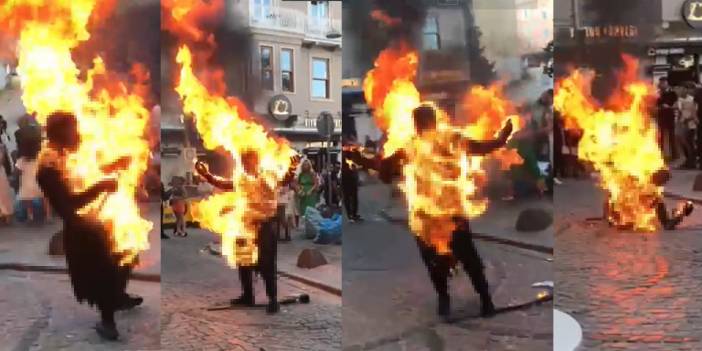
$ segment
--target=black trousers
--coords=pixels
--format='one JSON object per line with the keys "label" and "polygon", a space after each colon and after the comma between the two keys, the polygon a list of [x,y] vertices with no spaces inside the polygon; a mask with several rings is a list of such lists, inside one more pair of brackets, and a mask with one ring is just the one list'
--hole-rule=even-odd
{"label": "black trousers", "polygon": [[672,159],[674,160],[678,158],[676,137],[675,136],[675,128],[673,124],[667,122],[659,123],[660,140],[659,142],[661,151],[665,156],[665,149],[666,141],[670,146]]}
{"label": "black trousers", "polygon": [[696,161],[699,150],[697,145],[695,141],[695,137],[697,133],[696,129],[692,129],[687,131],[685,137],[690,149],[685,151],[686,155],[686,163],[685,165],[692,168],[696,167]]}
{"label": "black trousers", "polygon": [[267,296],[271,302],[277,299],[276,261],[277,259],[277,230],[278,222],[276,218],[272,218],[262,224],[257,237],[258,257],[258,262],[257,266],[242,266],[238,267],[240,281],[244,297],[254,297],[253,284],[253,275],[257,269],[264,281]]}
{"label": "black trousers", "polygon": [[356,217],[358,214],[358,182],[342,182],[343,197],[344,205],[346,209],[347,215],[350,218]]}
{"label": "black trousers", "polygon": [[471,231],[465,226],[456,230],[452,234],[452,239],[450,246],[453,256],[449,255],[439,255],[434,248],[428,245],[417,236],[416,240],[423,260],[428,270],[432,282],[439,297],[448,297],[448,278],[452,263],[454,258],[463,264],[465,271],[468,273],[475,291],[483,298],[489,297],[489,286],[485,276],[483,263],[473,242]]}

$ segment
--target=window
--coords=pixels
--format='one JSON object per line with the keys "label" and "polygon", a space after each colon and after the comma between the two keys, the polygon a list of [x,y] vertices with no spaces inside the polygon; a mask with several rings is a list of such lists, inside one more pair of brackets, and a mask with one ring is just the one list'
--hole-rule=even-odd
{"label": "window", "polygon": [[314,19],[320,20],[328,18],[329,14],[329,5],[328,1],[318,1],[315,3],[310,3],[309,11],[310,11],[309,15]]}
{"label": "window", "polygon": [[313,58],[312,65],[312,98],[328,99],[330,96],[329,89],[330,91],[329,82],[329,59]]}
{"label": "window", "polygon": [[542,18],[544,19],[548,19],[548,16],[547,11],[542,11]]}
{"label": "window", "polygon": [[252,13],[253,17],[259,20],[264,20],[270,17],[271,15],[272,0],[252,0]]}
{"label": "window", "polygon": [[423,32],[423,46],[425,50],[436,50],[440,49],[440,39],[439,34],[438,19],[435,17],[427,17],[425,21]]}
{"label": "window", "polygon": [[280,58],[281,82],[282,90],[286,92],[294,92],[294,68],[293,49],[281,49]]}
{"label": "window", "polygon": [[272,47],[268,46],[261,46],[260,50],[261,68],[261,80],[262,88],[268,90],[274,90],[272,55]]}

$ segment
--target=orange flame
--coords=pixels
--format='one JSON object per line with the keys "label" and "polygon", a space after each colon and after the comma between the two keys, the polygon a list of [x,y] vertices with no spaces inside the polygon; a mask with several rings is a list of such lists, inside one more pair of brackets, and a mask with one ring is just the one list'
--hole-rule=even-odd
{"label": "orange flame", "polygon": [[[149,149],[144,137],[150,113],[144,106],[143,88],[145,76],[137,77],[135,86],[128,86],[118,74],[108,71],[100,57],[96,57],[84,80],[80,78],[81,72],[72,59],[71,51],[90,36],[88,26],[106,16],[114,5],[113,1],[82,0],[70,1],[14,0],[0,4],[0,27],[18,37],[18,67],[23,91],[22,100],[28,112],[36,114],[39,122],[44,124],[47,116],[56,111],[71,111],[78,119],[81,142],[77,151],[68,156],[64,171],[70,180],[70,185],[75,192],[83,191],[107,176],[117,176],[118,190],[114,193],[100,198],[78,211],[81,215],[98,219],[112,233],[113,251],[124,255],[121,264],[132,263],[138,252],[148,249],[148,234],[154,225],[142,217],[135,199],[138,184],[148,165]],[[128,168],[116,172],[107,170],[107,166],[124,157],[129,159]],[[39,158],[51,157],[49,150],[45,148]]]}
{"label": "orange flame", "polygon": [[653,231],[659,226],[655,211],[651,204],[662,196],[663,188],[654,184],[650,176],[666,166],[657,142],[656,130],[646,110],[647,101],[654,93],[653,87],[643,81],[637,80],[638,64],[635,59],[624,55],[625,69],[619,76],[619,87],[608,103],[609,108],[604,108],[592,98],[589,92],[594,75],[593,71],[574,71],[571,75],[557,83],[553,106],[563,115],[567,127],[582,129],[583,135],[578,147],[578,155],[580,159],[590,162],[600,174],[599,186],[606,191],[609,197],[609,220],[618,226],[632,227],[636,230]]}
{"label": "orange flame", "polygon": [[[232,179],[234,190],[214,195],[193,205],[193,216],[205,228],[222,235],[222,252],[230,266],[255,264],[259,257],[254,241],[262,222],[274,215],[277,208],[278,184],[285,176],[295,153],[286,140],[271,136],[263,126],[255,121],[255,117],[239,99],[224,96],[224,86],[222,70],[203,70],[200,80],[193,72],[193,55],[188,45],[181,45],[175,59],[180,67],[177,85],[175,89],[180,96],[184,112],[194,118],[198,132],[203,138],[205,147],[209,149],[223,148],[231,154],[234,164]],[[198,6],[186,1],[180,1],[181,4],[188,3],[192,11],[198,12]],[[218,87],[214,92],[206,88],[204,83]],[[183,13],[180,18],[190,18],[188,13]],[[202,38],[210,37],[206,34]]]}
{"label": "orange flame", "polygon": [[[480,140],[491,138],[510,118],[516,129],[520,126],[518,116],[512,114],[515,108],[503,97],[499,86],[472,88],[465,97],[471,123],[465,126],[454,125],[446,111],[434,106],[437,117],[437,126],[435,131],[418,135],[414,127],[413,110],[424,103],[414,82],[419,61],[417,52],[404,42],[382,51],[375,62],[375,67],[367,74],[363,84],[366,100],[372,109],[377,126],[386,133],[387,140],[383,146],[384,156],[387,157],[401,150],[407,155],[403,169],[404,179],[400,185],[407,197],[410,212],[409,223],[412,231],[426,242],[433,246],[441,253],[447,253],[451,234],[455,228],[454,217],[473,218],[485,212],[488,201],[480,191],[487,182],[484,166],[485,157],[469,155],[468,145],[459,141],[467,139]],[[497,152],[489,156],[499,158],[504,167],[523,162],[514,150]]]}
{"label": "orange flame", "polygon": [[370,14],[371,18],[384,24],[387,26],[391,27],[399,25],[402,21],[400,18],[393,17],[389,15],[383,11],[379,9],[373,9]]}

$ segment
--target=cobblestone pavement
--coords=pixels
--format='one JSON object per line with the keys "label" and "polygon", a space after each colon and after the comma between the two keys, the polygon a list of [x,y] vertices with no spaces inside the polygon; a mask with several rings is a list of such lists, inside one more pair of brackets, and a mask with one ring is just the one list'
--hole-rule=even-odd
{"label": "cobblestone pavement", "polygon": [[[366,219],[364,223],[346,224],[344,228],[343,279],[344,302],[343,306],[344,350],[548,350],[552,348],[552,304],[548,303],[520,311],[501,314],[490,319],[473,318],[479,313],[478,297],[474,292],[466,274],[462,273],[451,280],[452,309],[459,321],[447,324],[436,315],[436,296],[411,234],[403,225],[389,223],[377,215],[377,211],[388,200],[379,193],[362,191],[361,210]],[[496,305],[501,306],[534,298],[535,292],[530,286],[534,282],[552,279],[550,256],[507,246],[476,240],[478,249],[485,262],[487,275]]]}
{"label": "cobblestone pavement", "polygon": [[64,274],[53,274],[26,272],[0,271],[0,333],[0,349],[9,351],[100,350],[110,351],[125,350],[160,350],[160,338],[158,325],[160,288],[158,283],[139,282],[135,281],[130,282],[129,292],[145,297],[145,304],[133,310],[118,313],[116,319],[120,333],[120,340],[116,342],[103,342],[93,328],[99,317],[98,313],[87,305],[78,304],[74,297],[68,276]]}
{"label": "cobblestone pavement", "polygon": [[[341,298],[281,277],[278,278],[279,296],[308,292],[311,298],[311,304],[282,306],[281,312],[275,316],[267,315],[264,308],[256,308],[216,311],[206,311],[207,307],[223,304],[240,294],[237,272],[226,265],[223,259],[213,256],[202,249],[216,237],[203,231],[190,229],[188,238],[173,238],[163,242],[162,290],[162,312],[161,316],[162,344],[164,350],[313,350],[327,351],[341,349]],[[257,302],[267,302],[262,281],[257,281],[255,286]]]}
{"label": "cobblestone pavement", "polygon": [[558,188],[555,201],[557,212],[555,284],[556,288],[555,307],[572,315],[582,325],[584,334],[583,349],[596,350],[702,350],[702,260],[699,255],[702,250],[702,212],[699,208],[675,231],[664,231],[656,233],[643,233],[623,232],[611,229],[601,222],[587,219],[600,215],[602,198],[589,181],[569,181]]}

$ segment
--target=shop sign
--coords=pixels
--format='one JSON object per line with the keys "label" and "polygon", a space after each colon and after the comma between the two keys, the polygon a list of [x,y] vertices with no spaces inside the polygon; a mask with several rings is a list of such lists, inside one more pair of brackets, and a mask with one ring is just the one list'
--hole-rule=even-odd
{"label": "shop sign", "polygon": [[702,0],[686,0],[683,5],[682,12],[683,17],[686,23],[691,27],[695,29],[702,30]]}

